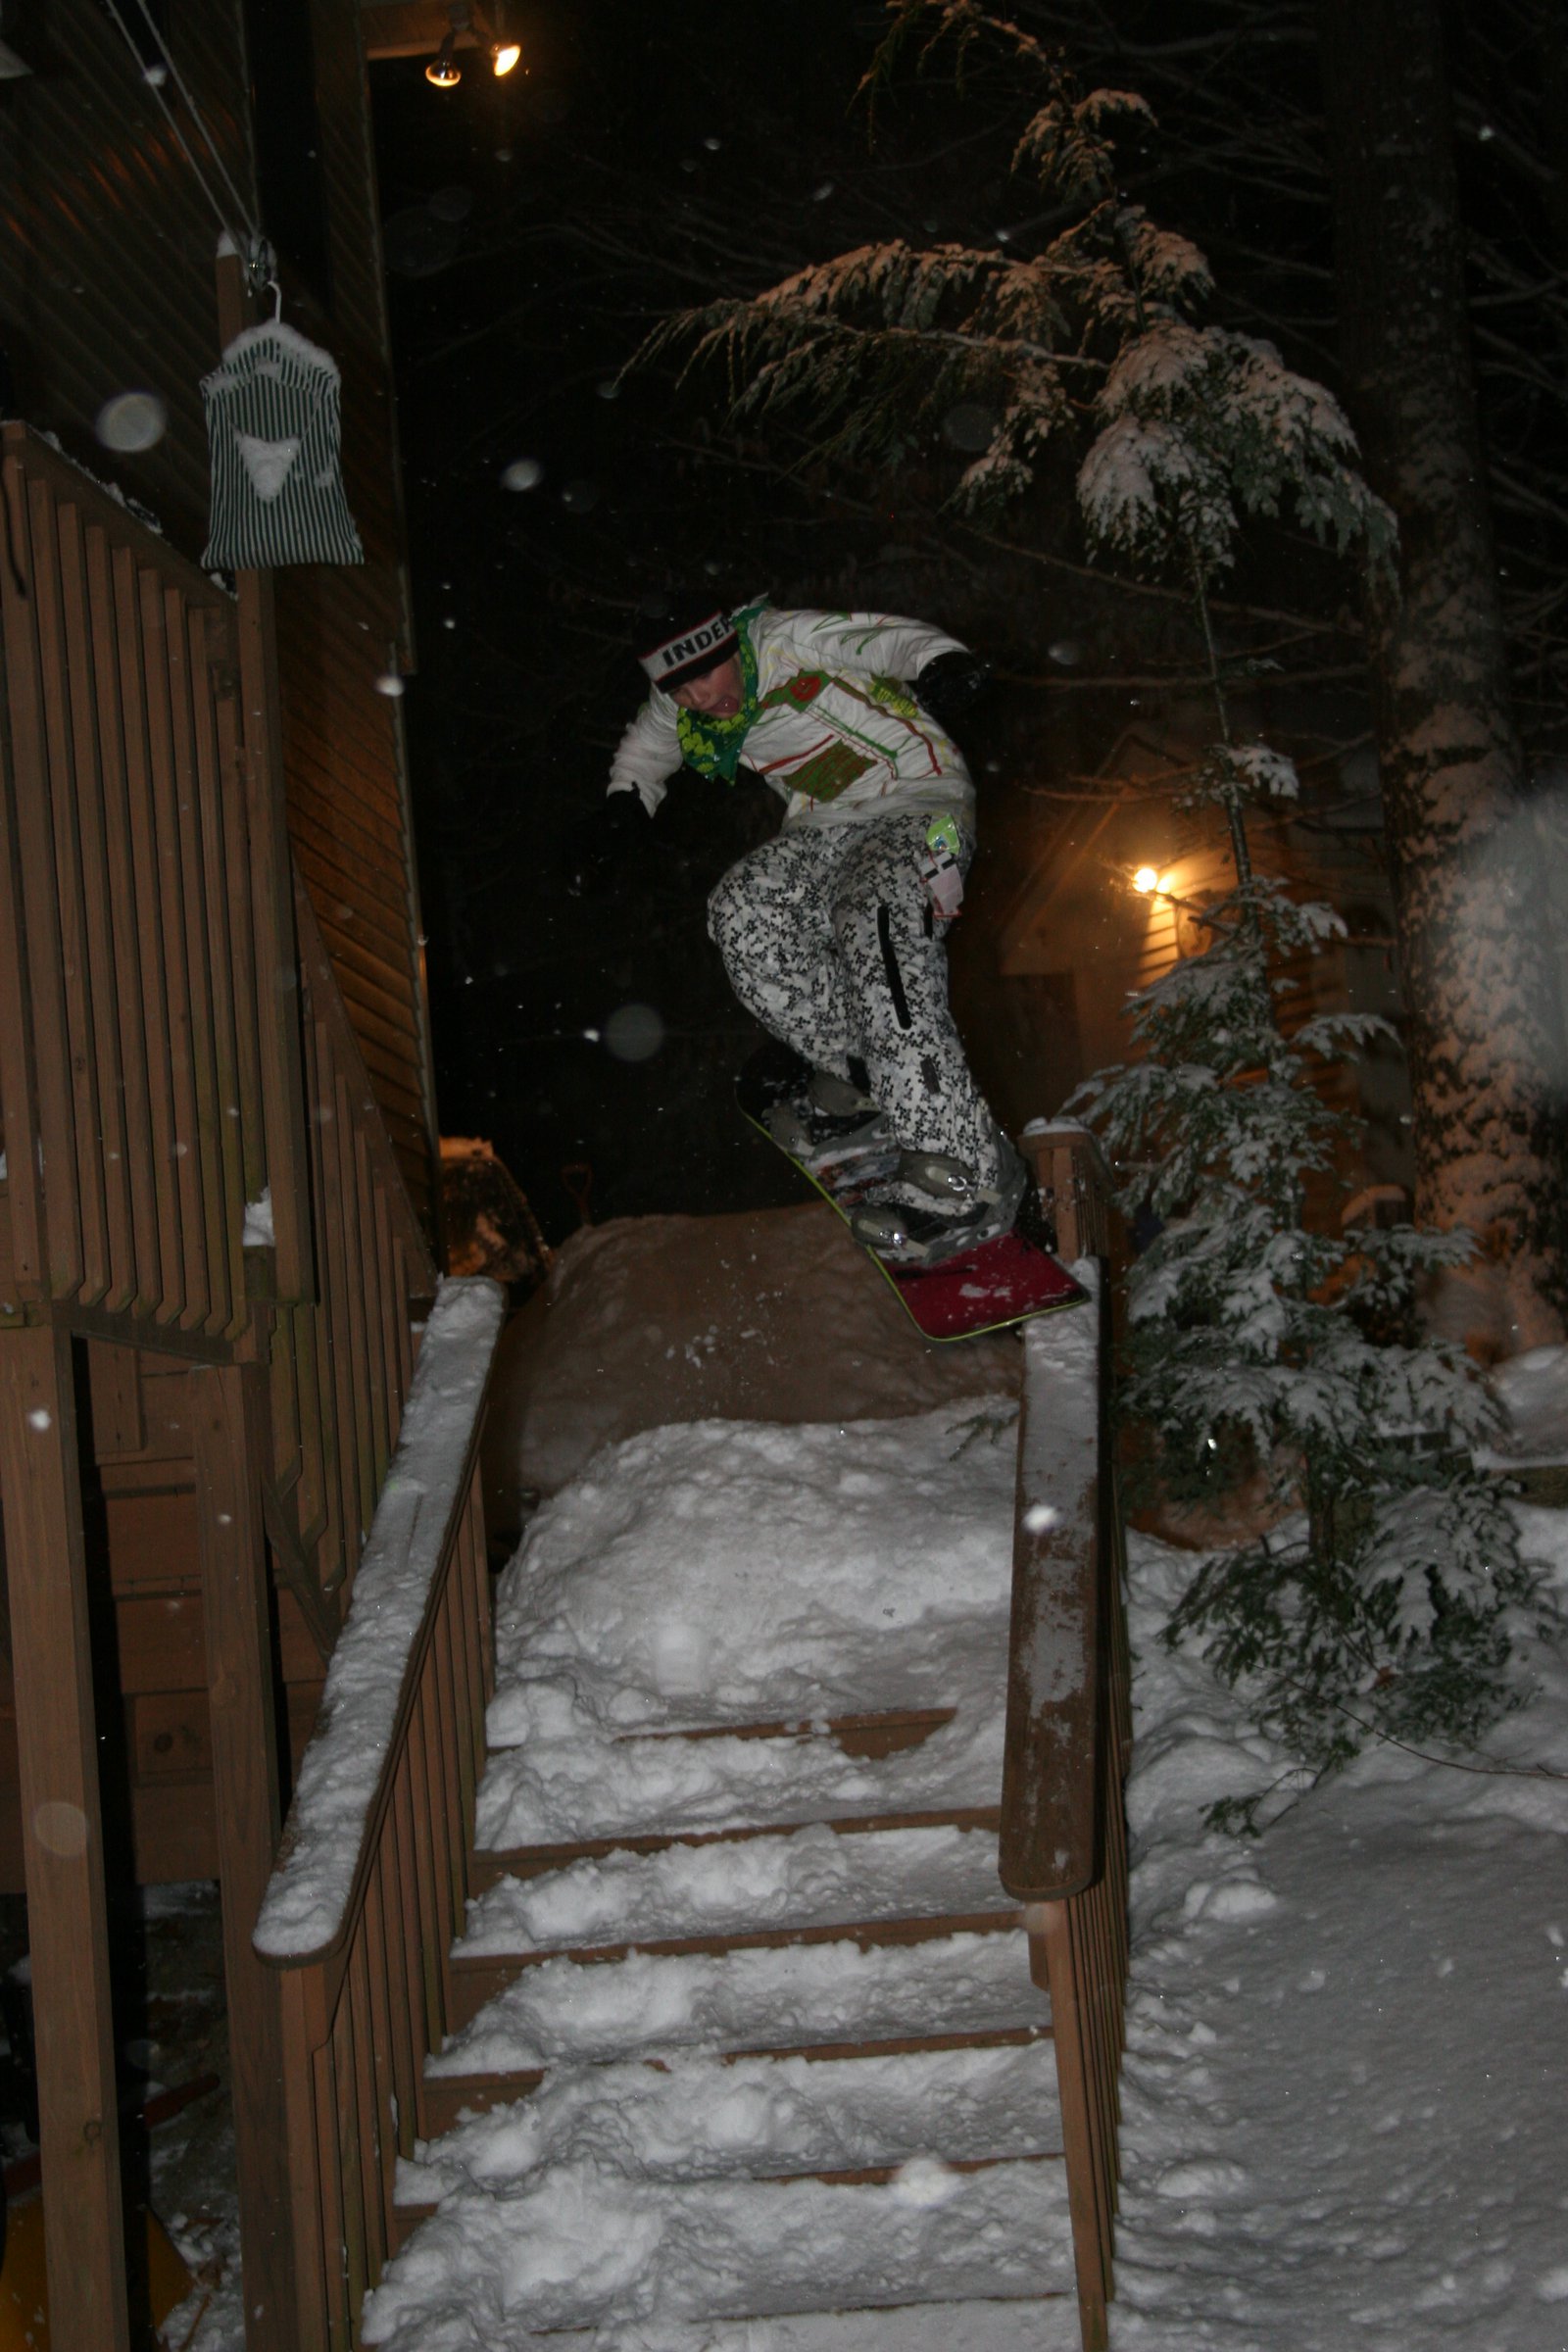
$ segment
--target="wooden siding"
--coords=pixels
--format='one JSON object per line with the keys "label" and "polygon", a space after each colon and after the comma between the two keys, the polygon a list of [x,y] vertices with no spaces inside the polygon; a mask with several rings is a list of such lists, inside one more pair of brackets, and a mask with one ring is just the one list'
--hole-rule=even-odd
{"label": "wooden siding", "polygon": [[[427,1224],[434,1213],[433,1095],[401,712],[374,681],[411,663],[401,509],[366,78],[355,11],[338,0],[315,0],[314,28],[332,290],[330,315],[284,274],[289,320],[332,352],[342,369],[345,483],[368,555],[364,567],[291,566],[273,575],[288,822],[324,938],[411,1194]],[[0,341],[14,376],[16,412],[153,514],[176,550],[197,560],[206,538],[208,463],[199,386],[223,342],[214,277],[218,220],[113,21],[95,0],[46,0],[15,33],[34,74],[0,85]],[[236,0],[170,0],[167,37],[235,182],[254,209],[241,8]],[[168,407],[168,428],[155,448],[139,454],[104,450],[93,427],[105,400],[129,388],[155,391]]]}

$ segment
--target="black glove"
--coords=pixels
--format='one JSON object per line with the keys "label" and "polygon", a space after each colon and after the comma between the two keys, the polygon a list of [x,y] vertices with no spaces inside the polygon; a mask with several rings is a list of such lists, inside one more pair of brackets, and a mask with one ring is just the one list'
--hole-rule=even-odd
{"label": "black glove", "polygon": [[566,889],[571,896],[582,898],[597,897],[610,889],[623,864],[641,844],[652,819],[639,791],[633,788],[610,791],[595,814],[570,828],[566,842]]}
{"label": "black glove", "polygon": [[921,707],[948,732],[985,687],[991,675],[990,664],[964,650],[942,653],[927,663],[914,680],[914,693]]}

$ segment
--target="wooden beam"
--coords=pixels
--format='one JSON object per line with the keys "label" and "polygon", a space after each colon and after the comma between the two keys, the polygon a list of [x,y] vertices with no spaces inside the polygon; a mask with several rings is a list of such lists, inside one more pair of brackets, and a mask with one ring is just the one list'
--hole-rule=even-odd
{"label": "wooden beam", "polygon": [[[452,27],[450,10],[445,0],[362,0],[361,19],[366,58],[371,61],[412,56],[433,56]],[[474,26],[458,32],[455,46],[460,51],[476,51],[483,45],[478,28],[478,11],[473,10]]]}
{"label": "wooden beam", "polygon": [[51,2340],[75,2352],[129,2352],[125,2256],[95,1720],[71,1338],[62,1328],[43,1326],[0,1334],[0,1469],[15,1672],[20,1786],[33,1984]]}
{"label": "wooden beam", "polygon": [[276,1852],[280,1823],[272,1659],[262,1487],[271,1463],[268,1375],[262,1363],[243,1363],[192,1374],[189,1386],[208,1667],[214,1797],[218,1835],[248,2352],[293,2352],[295,2308],[278,1979],[258,1959],[250,1939]]}

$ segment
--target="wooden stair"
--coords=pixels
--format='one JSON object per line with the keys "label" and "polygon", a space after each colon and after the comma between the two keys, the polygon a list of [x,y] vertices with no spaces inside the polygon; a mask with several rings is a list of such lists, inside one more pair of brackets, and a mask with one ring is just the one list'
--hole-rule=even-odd
{"label": "wooden stair", "polygon": [[[928,2305],[949,2342],[1075,2346],[1078,2328],[1049,2003],[1033,1984],[1022,1917],[996,1878],[997,1813],[957,1803],[946,1808],[691,1829],[658,1822],[624,1837],[472,1855],[467,1931],[450,1955],[449,2043],[423,2070],[416,2159],[398,2165],[394,2235],[410,2266],[394,2263],[369,2310],[370,2339],[410,2352],[440,2315],[417,2278],[483,2260],[494,2235],[527,2263],[530,2230],[549,2239],[553,2168],[604,2201],[607,2238],[625,2229],[628,2206],[655,2244],[639,2296],[591,2275],[563,2284],[563,2264],[541,2251],[542,2281],[490,2339],[497,2351],[543,2337],[567,2344],[632,2313],[658,2312],[661,2347],[735,2343],[814,2352],[859,2343],[923,2344],[918,2316]],[[952,1707],[840,1718],[812,1729],[779,1722],[743,1727],[761,1741],[832,1739],[854,1759],[897,1754],[954,1720]],[[735,1736],[736,1725],[696,1725],[670,1737]]]}

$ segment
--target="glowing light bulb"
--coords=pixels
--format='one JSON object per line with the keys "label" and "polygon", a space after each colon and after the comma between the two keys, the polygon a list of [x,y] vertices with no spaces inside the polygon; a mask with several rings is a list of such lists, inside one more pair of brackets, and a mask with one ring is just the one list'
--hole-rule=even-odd
{"label": "glowing light bulb", "polygon": [[520,60],[520,45],[515,42],[503,40],[496,43],[491,53],[492,71],[496,77],[501,77],[511,73]]}
{"label": "glowing light bulb", "polygon": [[1142,895],[1153,894],[1158,889],[1159,877],[1157,870],[1151,866],[1145,865],[1138,868],[1133,877],[1133,888]]}
{"label": "glowing light bulb", "polygon": [[455,87],[461,80],[461,71],[456,63],[454,53],[456,42],[455,32],[450,30],[443,40],[437,54],[425,68],[425,78],[433,85],[442,88]]}

